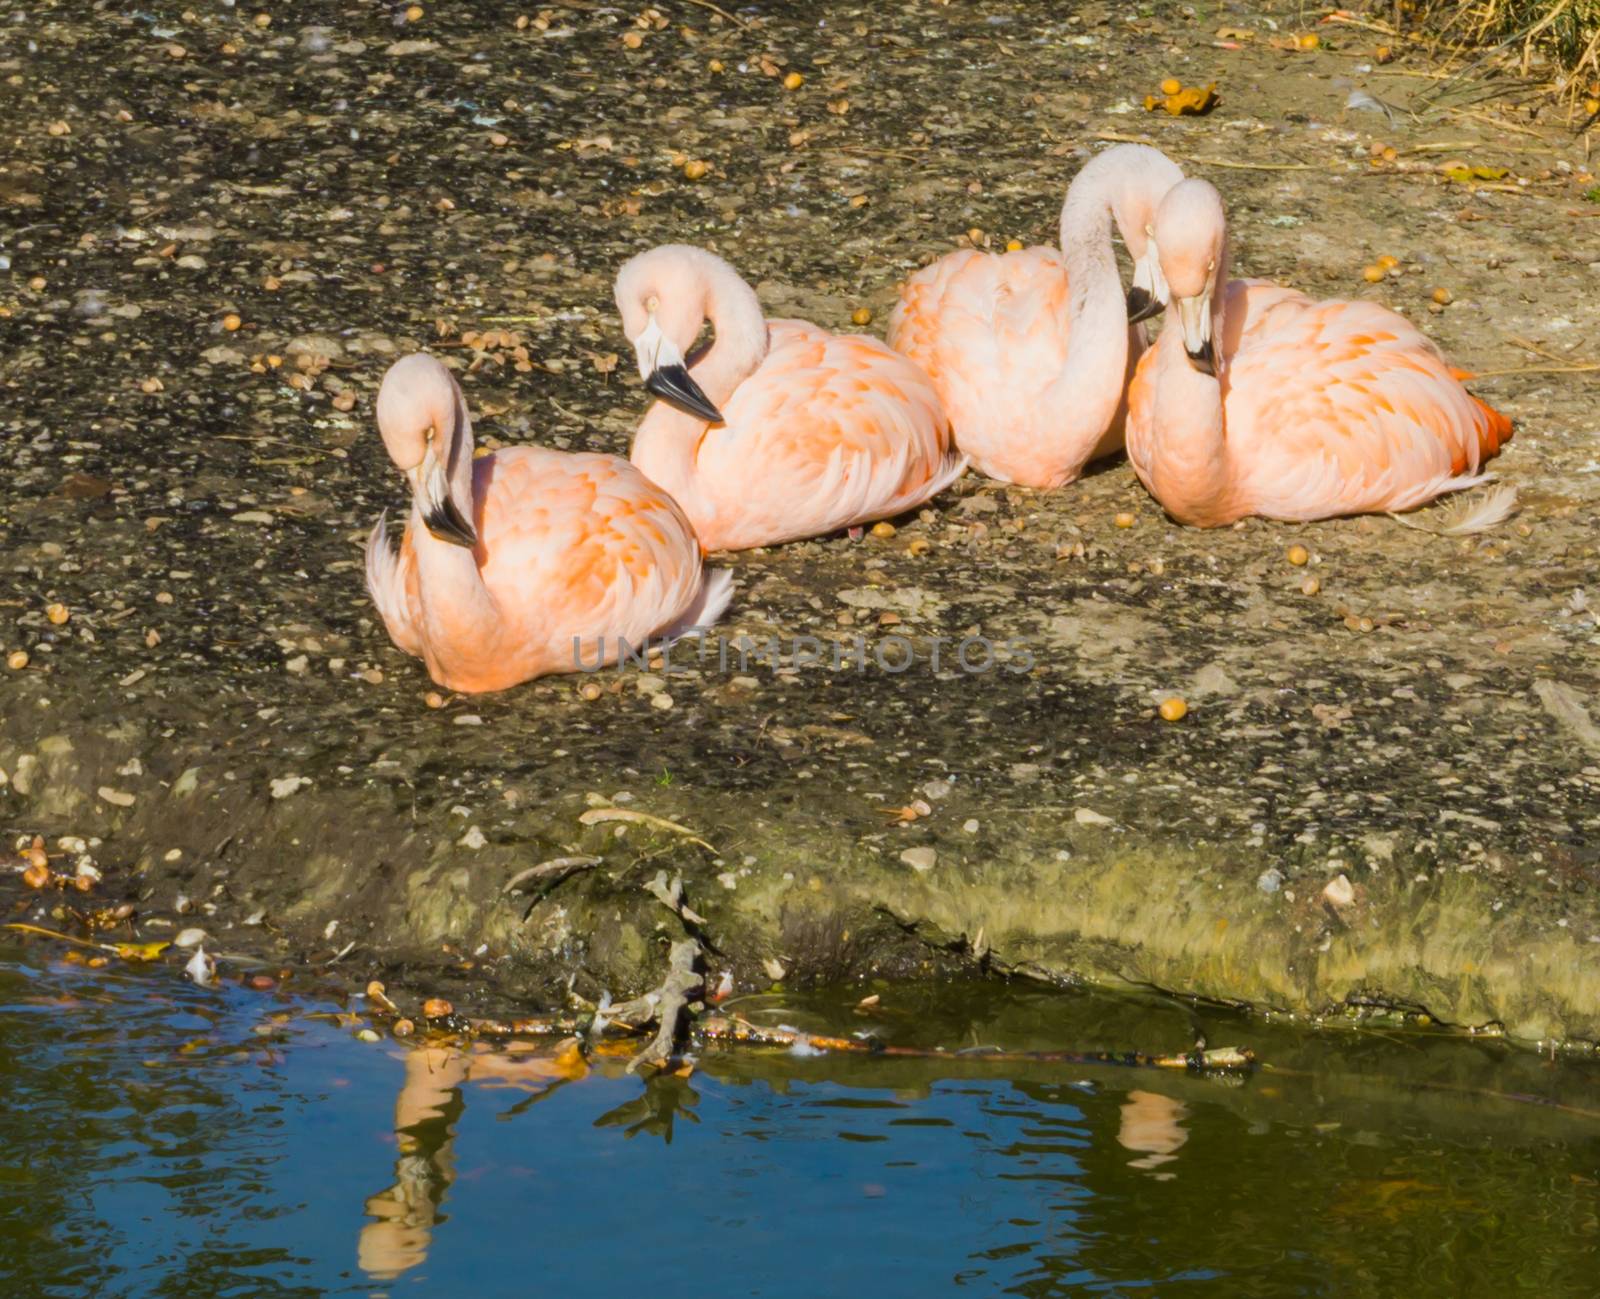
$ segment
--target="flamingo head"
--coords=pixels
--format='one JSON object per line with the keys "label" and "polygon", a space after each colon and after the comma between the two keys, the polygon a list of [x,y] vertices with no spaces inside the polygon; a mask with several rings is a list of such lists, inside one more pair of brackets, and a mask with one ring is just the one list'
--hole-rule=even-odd
{"label": "flamingo head", "polygon": [[1150,231],[1150,246],[1157,250],[1160,270],[1169,290],[1171,303],[1177,310],[1184,348],[1191,365],[1203,374],[1216,375],[1218,369],[1213,305],[1225,260],[1225,212],[1219,192],[1207,181],[1191,178],[1172,188],[1160,204]]}
{"label": "flamingo head", "polygon": [[1127,298],[1129,324],[1136,324],[1158,315],[1167,304],[1169,291],[1161,270],[1157,248],[1149,234],[1163,196],[1184,179],[1181,169],[1160,151],[1143,145],[1119,145],[1100,156],[1116,164],[1118,182],[1111,195],[1111,213],[1133,262],[1134,272]]}
{"label": "flamingo head", "polygon": [[725,418],[690,375],[685,359],[707,317],[708,296],[716,259],[702,249],[666,244],[631,258],[619,271],[614,293],[626,336],[636,349],[639,370],[648,391],[675,408],[708,423],[723,423]]}
{"label": "flamingo head", "polygon": [[[389,368],[380,387],[376,409],[378,426],[388,454],[410,482],[428,532],[441,541],[470,548],[477,542],[471,521],[470,473],[451,473],[454,466],[471,463],[471,433],[461,392],[449,370],[436,358],[420,352],[403,358]],[[457,486],[466,483],[464,502]]]}

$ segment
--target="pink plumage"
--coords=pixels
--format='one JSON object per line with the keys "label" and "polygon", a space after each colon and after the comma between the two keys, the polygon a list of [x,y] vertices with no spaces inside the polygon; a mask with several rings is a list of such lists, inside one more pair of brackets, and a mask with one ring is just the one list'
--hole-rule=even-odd
{"label": "pink plumage", "polygon": [[1089,462],[1122,446],[1125,387],[1145,340],[1141,328],[1131,327],[1110,237],[1114,219],[1135,260],[1135,293],[1154,290],[1144,231],[1163,195],[1183,174],[1164,154],[1145,146],[1127,145],[1108,149],[1087,163],[1069,187],[1060,222],[1061,250],[1036,246],[996,256],[970,249],[950,253],[909,278],[890,320],[887,340],[929,374],[951,419],[956,445],[980,472],[999,480],[1040,488],[1056,488],[1077,479]]}
{"label": "pink plumage", "polygon": [[1160,342],[1141,360],[1130,394],[1127,445],[1130,460],[1141,481],[1176,520],[1215,527],[1252,514],[1290,521],[1378,511],[1404,511],[1483,480],[1479,470],[1511,434],[1511,422],[1467,393],[1435,345],[1401,315],[1372,302],[1314,301],[1301,293],[1261,281],[1227,279],[1224,217],[1220,196],[1204,181],[1187,181],[1170,194],[1157,216],[1154,235],[1173,300]]}
{"label": "pink plumage", "polygon": [[[669,245],[635,257],[619,273],[616,295],[626,331],[639,353],[640,371],[664,397],[650,409],[635,436],[632,462],[682,504],[706,551],[735,550],[818,536],[898,514],[922,505],[962,474],[964,462],[951,447],[948,422],[928,375],[877,340],[857,335],[836,335],[799,320],[764,320],[754,294],[726,263],[703,250]],[[685,359],[708,315],[716,338],[703,354]]]}
{"label": "pink plumage", "polygon": [[418,355],[399,361],[386,375],[379,399],[378,420],[391,456],[413,484],[413,509],[397,554],[381,518],[367,546],[367,586],[396,646],[423,659],[437,684],[464,692],[498,690],[545,674],[569,672],[617,660],[621,641],[640,648],[648,639],[715,622],[732,594],[728,573],[705,574],[692,528],[675,502],[629,463],[615,456],[567,453],[539,447],[511,447],[475,459],[464,399],[448,370],[434,358]]}

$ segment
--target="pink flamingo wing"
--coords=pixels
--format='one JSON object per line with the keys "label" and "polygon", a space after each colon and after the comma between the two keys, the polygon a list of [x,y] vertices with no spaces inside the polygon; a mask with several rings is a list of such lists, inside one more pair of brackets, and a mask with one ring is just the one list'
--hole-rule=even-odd
{"label": "pink flamingo wing", "polygon": [[1434,344],[1400,315],[1371,302],[1313,302],[1287,290],[1264,291],[1243,283],[1229,297],[1226,316],[1240,308],[1245,319],[1238,327],[1228,320],[1228,335],[1239,340],[1226,368],[1224,406],[1226,437],[1248,480],[1245,489],[1261,513],[1280,518],[1310,518],[1371,510],[1407,510],[1470,478],[1499,444],[1503,421],[1464,390]]}
{"label": "pink flamingo wing", "polygon": [[706,549],[736,548],[815,536],[912,508],[931,497],[959,473],[961,463],[950,448],[948,423],[930,379],[917,367],[873,338],[834,335],[803,322],[771,321],[768,356],[725,405],[726,424],[706,430],[698,451],[696,476],[713,514],[701,527]]}

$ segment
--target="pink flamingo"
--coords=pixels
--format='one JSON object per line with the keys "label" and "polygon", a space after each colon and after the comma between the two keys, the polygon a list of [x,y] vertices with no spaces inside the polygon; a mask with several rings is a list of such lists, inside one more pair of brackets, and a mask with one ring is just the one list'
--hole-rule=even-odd
{"label": "pink flamingo", "polygon": [[732,594],[728,572],[702,573],[700,550],[689,522],[669,496],[620,457],[521,446],[475,458],[471,424],[464,397],[452,374],[434,357],[419,353],[397,361],[384,377],[377,400],[377,423],[388,453],[412,485],[412,510],[398,554],[392,548],[381,516],[365,548],[367,587],[396,646],[423,658],[435,683],[455,691],[478,692],[502,689],[536,677],[615,662],[623,639],[637,649],[651,636],[667,636],[717,620]]}
{"label": "pink flamingo", "polygon": [[[889,323],[888,343],[916,361],[932,378],[952,422],[956,444],[978,470],[999,480],[1048,490],[1075,481],[1090,461],[1122,447],[1125,386],[1145,341],[1138,322],[1159,311],[1159,267],[1146,250],[1146,229],[1162,197],[1183,175],[1160,151],[1137,144],[1108,149],[1086,163],[1068,188],[1060,219],[1061,251],[1039,246],[994,256],[969,249],[951,253],[909,279]],[[1114,219],[1135,262],[1133,285],[1125,300],[1110,238]]]}
{"label": "pink flamingo", "polygon": [[1316,300],[1266,281],[1228,280],[1225,217],[1221,197],[1210,183],[1191,179],[1174,188],[1160,204],[1151,235],[1172,300],[1158,344],[1142,358],[1130,392],[1126,447],[1137,476],[1174,519],[1198,526],[1222,526],[1247,515],[1299,521],[1374,511],[1404,511],[1485,480],[1477,471],[1510,435],[1511,421],[1468,394],[1432,342],[1401,316],[1373,302]]}
{"label": "pink flamingo", "polygon": [[[691,519],[705,551],[738,550],[826,534],[905,512],[927,501],[962,474],[966,463],[951,449],[948,422],[926,374],[874,338],[832,334],[800,320],[765,320],[755,293],[724,260],[699,248],[670,244],[639,254],[621,267],[615,287],[616,301],[648,390],[661,399],[648,411],[635,437],[630,458],[646,475],[669,491]],[[716,335],[709,347],[685,359],[707,317]]]}

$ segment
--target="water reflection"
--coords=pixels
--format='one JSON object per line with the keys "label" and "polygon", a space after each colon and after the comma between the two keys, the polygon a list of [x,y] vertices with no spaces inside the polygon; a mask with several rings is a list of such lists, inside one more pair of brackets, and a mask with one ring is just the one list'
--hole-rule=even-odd
{"label": "water reflection", "polygon": [[[1182,1102],[1158,1093],[1133,1089],[1121,1106],[1117,1142],[1127,1150],[1141,1153],[1143,1157],[1129,1161],[1129,1167],[1151,1171],[1176,1159],[1176,1153],[1187,1141],[1188,1135],[1182,1125],[1189,1111]],[[1163,1181],[1175,1175],[1171,1171],[1155,1174]]]}
{"label": "water reflection", "polygon": [[392,1184],[364,1201],[369,1221],[361,1230],[356,1251],[359,1267],[374,1279],[390,1280],[425,1261],[436,1225],[445,1220],[439,1210],[456,1175],[455,1131],[465,1107],[463,1084],[523,1090],[534,1100],[561,1083],[583,1077],[588,1071],[587,1061],[574,1043],[562,1043],[552,1049],[531,1043],[516,1043],[499,1050],[482,1043],[470,1049],[421,1044],[405,1053],[403,1077],[395,1104],[394,1135],[397,1153]]}
{"label": "water reflection", "polygon": [[[623,1056],[584,1057],[555,1043],[466,1051],[357,1043],[350,1021],[312,1015],[281,993],[194,989],[158,972],[90,972],[0,953],[0,1296],[235,1296],[277,1299],[416,1294],[522,1297],[531,1283],[573,1297],[648,1288],[659,1299],[715,1292],[812,1299],[818,1294],[980,1292],[1041,1296],[1174,1290],[1242,1297],[1299,1294],[1589,1294],[1600,1244],[1600,1146],[1591,1072],[1458,1042],[1295,1035],[1252,1025],[1249,1040],[1279,1067],[1240,1085],[1144,1070],[884,1058],[802,1058],[779,1052],[707,1052],[693,1076],[643,1081],[623,1073]],[[898,1042],[1165,1045],[1193,1037],[1188,1010],[949,986],[887,997],[880,1028]],[[786,1007],[783,1014],[848,1025],[848,1003]]]}

